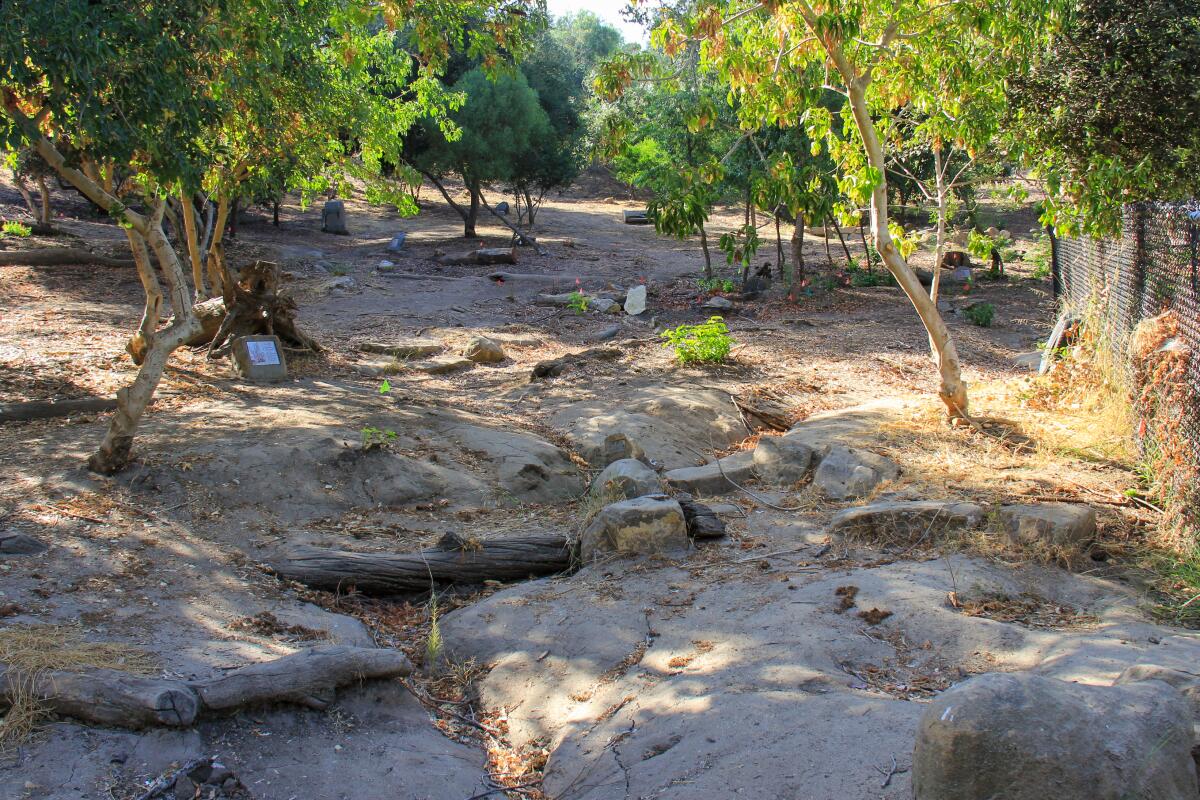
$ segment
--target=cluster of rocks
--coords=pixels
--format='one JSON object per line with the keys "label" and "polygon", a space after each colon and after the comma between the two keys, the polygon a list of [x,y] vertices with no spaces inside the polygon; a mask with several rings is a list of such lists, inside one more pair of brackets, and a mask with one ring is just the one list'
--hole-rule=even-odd
{"label": "cluster of rocks", "polygon": [[583,562],[590,563],[607,554],[644,555],[685,551],[695,539],[719,538],[725,534],[725,527],[713,509],[696,501],[688,494],[669,496],[658,473],[641,460],[645,456],[638,446],[625,436],[611,436],[613,454],[623,456],[610,462],[594,479],[589,490],[593,498],[605,504],[589,519],[580,536],[580,555]]}
{"label": "cluster of rocks", "polygon": [[756,479],[766,484],[789,488],[811,477],[813,486],[825,497],[832,500],[850,500],[868,495],[884,482],[898,479],[901,469],[890,459],[866,449],[823,440],[798,427],[779,437],[762,437],[753,451],[741,451],[701,466],[669,470],[664,477],[672,485],[686,491],[707,494],[722,494],[731,492],[744,482]]}
{"label": "cluster of rocks", "polygon": [[359,364],[360,371],[373,376],[393,374],[405,368],[431,375],[444,375],[469,369],[480,363],[499,363],[508,359],[503,347],[499,342],[482,335],[476,335],[471,337],[457,353],[445,353],[446,347],[441,341],[424,338],[403,339],[392,342],[364,342],[358,347],[362,352],[385,357]]}
{"label": "cluster of rocks", "polygon": [[578,292],[539,295],[538,302],[544,305],[552,305],[577,308],[582,312],[590,312],[602,314],[626,314],[630,316],[638,316],[646,312],[648,300],[647,288],[643,283],[633,287],[617,298],[600,295],[589,295]]}
{"label": "cluster of rocks", "polygon": [[975,677],[937,696],[922,715],[913,755],[913,792],[915,800],[972,800],[1003,797],[1007,800],[1041,800],[1052,795],[1058,800],[1123,800],[1129,798],[1196,799],[1200,766],[1200,675],[1151,665],[1136,665],[1125,670],[1111,686],[1087,686],[1029,673],[991,673]]}

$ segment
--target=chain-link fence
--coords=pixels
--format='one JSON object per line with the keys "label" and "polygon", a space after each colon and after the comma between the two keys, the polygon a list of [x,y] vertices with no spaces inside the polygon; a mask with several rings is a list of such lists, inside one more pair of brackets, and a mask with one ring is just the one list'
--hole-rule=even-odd
{"label": "chain-link fence", "polygon": [[1200,468],[1200,403],[1194,401],[1200,397],[1200,204],[1145,203],[1126,207],[1122,238],[1114,240],[1064,239],[1053,243],[1053,264],[1056,294],[1065,313],[1099,324],[1104,346],[1111,348],[1131,377],[1144,376],[1146,353],[1135,352],[1133,335],[1140,323],[1171,311],[1170,339],[1158,345],[1158,353],[1167,347],[1177,356],[1177,367],[1169,377],[1177,396],[1189,399],[1173,405],[1171,432],[1178,450],[1186,454],[1193,467]]}

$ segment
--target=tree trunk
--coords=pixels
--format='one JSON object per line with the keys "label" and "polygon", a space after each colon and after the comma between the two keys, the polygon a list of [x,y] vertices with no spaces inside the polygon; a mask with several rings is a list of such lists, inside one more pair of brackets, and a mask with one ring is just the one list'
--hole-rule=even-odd
{"label": "tree trunk", "polygon": [[230,205],[228,196],[222,192],[219,198],[217,206],[216,216],[207,253],[206,264],[210,283],[214,293],[219,292],[226,300],[227,304],[232,303],[231,292],[231,287],[226,285],[223,246],[223,237],[228,218]]}
{"label": "tree trunk", "polygon": [[780,219],[777,213],[774,217],[774,222],[776,238],[777,258],[777,271],[781,277],[785,274],[786,265],[781,236]]}
{"label": "tree trunk", "polygon": [[704,274],[706,279],[710,281],[714,279],[714,272],[712,267],[710,250],[709,248],[705,223],[700,223],[699,230],[702,250],[704,258]]}
{"label": "tree trunk", "polygon": [[935,146],[933,150],[935,173],[935,181],[937,208],[937,228],[934,265],[930,291],[930,297],[935,307],[938,301],[942,267],[942,262],[945,250],[945,238],[946,218],[948,205],[947,198],[947,190],[945,184],[940,147]]}
{"label": "tree trunk", "polygon": [[138,275],[145,295],[143,314],[137,331],[127,344],[126,349],[135,364],[140,365],[144,362],[147,350],[153,345],[161,315],[163,297],[161,287],[151,261],[144,238],[132,228],[126,230]]}
{"label": "tree trunk", "polygon": [[240,197],[234,197],[232,205],[229,222],[229,238],[234,240],[237,238],[240,207]]}
{"label": "tree trunk", "polygon": [[794,300],[796,291],[805,278],[805,265],[803,249],[804,239],[804,220],[803,215],[798,215],[794,225],[791,240],[792,260],[793,264],[791,278],[791,284],[788,289],[788,296]]}
{"label": "tree trunk", "polygon": [[968,402],[966,386],[962,379],[957,351],[949,332],[934,303],[896,247],[888,229],[886,162],[884,152],[868,108],[863,79],[853,75],[844,57],[834,59],[847,82],[850,106],[866,152],[868,163],[878,171],[880,178],[871,195],[871,226],[876,248],[885,264],[912,303],[928,333],[935,353],[940,379],[939,396],[946,406],[951,419],[968,418]]}
{"label": "tree trunk", "polygon": [[839,224],[832,214],[827,216],[827,221],[833,225],[838,237],[846,258],[848,267],[852,264],[853,260],[849,251]]}
{"label": "tree trunk", "polygon": [[96,670],[86,673],[62,672],[38,672],[27,674],[0,663],[0,698],[8,702],[25,695],[31,696],[57,714],[104,725],[115,725],[134,729],[155,726],[191,726],[199,710],[199,699],[183,682],[146,677],[113,670]]}
{"label": "tree trunk", "polygon": [[868,273],[873,273],[874,261],[871,254],[865,234],[863,222],[860,214],[859,230],[864,252],[864,259]]}
{"label": "tree trunk", "polygon": [[39,191],[41,195],[40,200],[40,209],[39,223],[43,229],[47,229],[51,227],[51,215],[50,194],[47,180],[44,175],[39,175],[38,180]]}
{"label": "tree trunk", "polygon": [[278,200],[272,200],[272,220],[273,226],[277,228],[280,227],[280,212],[281,202]]}
{"label": "tree trunk", "polygon": [[481,188],[475,184],[468,184],[468,188],[470,195],[470,200],[468,208],[464,217],[464,238],[477,238],[476,227],[480,202],[480,194]]}
{"label": "tree trunk", "polygon": [[487,580],[517,580],[564,571],[571,566],[571,553],[567,538],[559,535],[535,535],[467,543],[451,534],[438,548],[410,554],[364,553],[308,547],[295,548],[272,564],[274,571],[283,578],[298,581],[312,587],[342,592],[352,587],[366,593],[386,595],[429,591],[433,584],[480,584]]}
{"label": "tree trunk", "polygon": [[202,302],[207,296],[207,290],[204,279],[204,266],[197,237],[196,216],[191,197],[186,191],[181,190],[179,198],[186,242],[191,265],[194,288],[194,298],[197,303]]}
{"label": "tree trunk", "polygon": [[39,213],[27,184],[22,176],[14,168],[12,171],[14,182],[27,207],[30,217],[36,221],[38,219]]}

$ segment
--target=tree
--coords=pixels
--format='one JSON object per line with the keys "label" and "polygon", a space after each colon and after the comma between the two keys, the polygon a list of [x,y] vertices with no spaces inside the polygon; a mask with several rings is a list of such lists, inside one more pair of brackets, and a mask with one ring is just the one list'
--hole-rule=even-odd
{"label": "tree", "polygon": [[[491,79],[481,67],[466,72],[452,87],[452,91],[467,98],[463,106],[449,116],[455,130],[447,132],[433,121],[422,122],[422,136],[409,151],[409,162],[436,186],[450,205],[464,219],[464,237],[474,238],[485,184],[512,180],[520,159],[532,150],[539,139],[550,135],[549,121],[523,74],[516,70],[503,72]],[[469,197],[465,205],[455,201],[446,188],[444,177],[453,172],[464,181]]]}
{"label": "tree", "polygon": [[[41,156],[32,148],[23,148],[9,152],[4,160],[10,170],[17,188],[34,222],[35,231],[43,233],[52,231],[51,214],[51,206],[48,181],[53,176],[54,172]],[[36,183],[39,194],[39,201],[36,205],[28,185],[30,180]]]}
{"label": "tree", "polygon": [[[357,149],[325,150],[330,163],[366,170],[377,166],[380,154],[422,113],[445,114],[436,76],[452,47],[461,46],[466,18],[487,20],[470,45],[483,56],[495,58],[497,38],[517,39],[526,17],[484,2],[447,5],[433,0],[397,5],[360,0],[171,0],[137,5],[106,0],[7,0],[0,8],[0,147],[32,147],[58,175],[102,208],[125,230],[145,295],[143,318],[129,349],[141,366],[133,384],[118,391],[118,408],[89,467],[110,474],[128,464],[136,428],[155,391],[170,353],[200,333],[201,325],[191,303],[204,293],[194,230],[186,232],[192,279],[164,232],[169,198],[179,197],[186,212],[191,194],[203,185],[219,198],[220,209],[207,261],[209,276],[229,296],[233,282],[220,254],[220,234],[237,188],[274,157],[266,141],[287,142],[289,126],[303,132],[305,120],[317,120],[340,137],[353,130]],[[405,86],[405,94],[389,97],[374,89],[381,83]],[[164,328],[159,321],[168,302],[174,315]],[[165,295],[152,262],[156,260],[166,286]],[[329,147],[332,136],[321,137],[319,147]],[[396,44],[412,46],[414,59]]]}
{"label": "tree", "polygon": [[[887,169],[891,143],[881,137],[879,120],[908,104],[954,117],[961,105],[978,93],[1002,94],[1005,79],[1025,69],[1034,52],[1043,45],[1065,0],[998,0],[984,4],[952,0],[792,0],[747,4],[742,0],[723,0],[691,7],[685,17],[664,16],[654,32],[652,41],[670,55],[701,42],[702,67],[720,76],[747,113],[766,123],[803,124],[813,139],[823,141],[841,166],[840,189],[850,202],[870,206],[872,239],[884,262],[914,306],[929,335],[939,374],[939,394],[952,418],[968,418],[968,403],[957,351],[942,317],[905,259],[889,225]],[[847,101],[837,118],[819,103],[826,90],[842,93]],[[631,81],[637,76],[632,68],[610,72],[611,77]]]}
{"label": "tree", "polygon": [[1200,6],[1193,0],[1079,0],[1064,30],[1039,54],[1032,72],[1014,77],[1010,84],[1011,117],[1006,121],[1016,145],[1044,182],[1048,197],[1044,221],[1068,233],[1112,234],[1120,230],[1122,204],[1138,200],[1189,200],[1200,194]]}

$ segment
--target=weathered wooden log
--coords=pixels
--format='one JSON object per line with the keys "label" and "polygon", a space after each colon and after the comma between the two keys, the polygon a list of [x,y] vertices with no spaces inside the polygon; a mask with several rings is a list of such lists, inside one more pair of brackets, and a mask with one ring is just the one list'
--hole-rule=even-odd
{"label": "weathered wooden log", "polygon": [[24,693],[29,693],[56,713],[90,722],[132,728],[156,726],[187,726],[193,723],[200,709],[200,702],[196,692],[182,682],[150,678],[114,670],[96,670],[84,673],[54,671],[24,675],[0,663],[0,700],[7,704]]}
{"label": "weathered wooden log", "polygon": [[463,585],[480,584],[487,580],[510,581],[560,572],[570,568],[571,556],[568,539],[563,535],[546,534],[467,543],[453,549],[445,546],[416,553],[398,554],[352,552],[310,547],[298,547],[286,553],[271,565],[277,575],[317,588],[332,590],[346,590],[352,587],[366,593],[387,595],[428,591],[432,583],[444,585]]}
{"label": "weathered wooden log", "polygon": [[409,675],[413,668],[406,656],[399,650],[330,645],[309,648],[274,660],[244,667],[223,676],[203,681],[190,682],[189,686],[198,694],[205,710],[219,711],[273,702],[290,702],[320,710],[326,708],[333,700],[337,688],[363,680],[389,678]]}
{"label": "weathered wooden log", "polygon": [[0,404],[0,422],[21,421],[69,416],[74,414],[107,411],[115,409],[117,404],[115,398],[83,398],[75,399],[25,402]]}
{"label": "weathered wooden log", "polygon": [[77,264],[92,264],[110,267],[134,268],[136,263],[131,259],[115,258],[76,248],[46,248],[37,250],[21,251],[0,251],[0,266],[59,266]]}
{"label": "weathered wooden log", "polygon": [[54,671],[25,674],[0,663],[0,705],[10,705],[15,697],[31,694],[55,713],[94,723],[137,729],[154,726],[189,726],[205,711],[227,711],[248,706],[287,702],[323,710],[333,701],[337,688],[366,680],[408,676],[413,668],[404,653],[393,649],[330,645],[309,648],[271,661],[249,665],[216,678],[189,682],[149,678],[120,671],[100,669],[81,673]]}
{"label": "weathered wooden log", "polygon": [[462,251],[440,255],[435,259],[439,264],[448,265],[465,265],[476,264],[480,265],[503,264],[516,264],[516,251],[512,248],[480,248],[472,251]]}
{"label": "weathered wooden log", "polygon": [[676,497],[683,511],[688,531],[688,535],[694,539],[710,539],[723,537],[726,533],[726,525],[709,506],[684,497]]}

